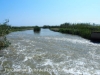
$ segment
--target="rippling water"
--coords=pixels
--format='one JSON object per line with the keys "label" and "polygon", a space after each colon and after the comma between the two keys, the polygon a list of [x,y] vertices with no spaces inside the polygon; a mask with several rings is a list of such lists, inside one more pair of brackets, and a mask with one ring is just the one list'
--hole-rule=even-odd
{"label": "rippling water", "polygon": [[63,34],[56,32],[51,31],[48,29],[42,29],[40,33],[35,33],[31,30],[14,32],[7,35],[8,40],[11,42],[11,45],[7,48],[3,50],[0,51],[0,75],[100,75],[100,44],[93,43],[88,40],[81,38],[82,37],[67,34]]}

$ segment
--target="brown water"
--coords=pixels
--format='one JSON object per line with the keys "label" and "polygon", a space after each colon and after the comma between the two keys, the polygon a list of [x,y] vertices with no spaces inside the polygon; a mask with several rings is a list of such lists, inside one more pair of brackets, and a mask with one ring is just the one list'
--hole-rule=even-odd
{"label": "brown water", "polygon": [[93,43],[88,40],[81,38],[82,37],[66,34],[64,34],[56,32],[51,31],[48,29],[42,29],[40,33],[34,33],[33,30],[21,31],[11,33],[8,35],[7,36],[8,39],[11,43],[11,45],[7,48],[1,51],[0,52],[0,75],[100,75],[100,44]]}

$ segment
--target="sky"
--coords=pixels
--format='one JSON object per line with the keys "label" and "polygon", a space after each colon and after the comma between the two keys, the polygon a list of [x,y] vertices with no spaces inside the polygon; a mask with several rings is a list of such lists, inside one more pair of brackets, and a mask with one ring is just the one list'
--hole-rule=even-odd
{"label": "sky", "polygon": [[9,19],[9,24],[12,26],[32,26],[39,25],[37,26],[50,25],[59,25],[66,22],[73,23],[93,23],[100,24],[100,0],[0,0],[0,23],[2,23],[6,20],[4,19]]}

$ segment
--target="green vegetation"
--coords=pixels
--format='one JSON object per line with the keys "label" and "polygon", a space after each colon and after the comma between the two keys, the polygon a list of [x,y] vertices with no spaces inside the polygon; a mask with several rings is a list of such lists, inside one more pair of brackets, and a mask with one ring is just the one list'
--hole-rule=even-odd
{"label": "green vegetation", "polygon": [[91,38],[91,32],[96,32],[96,31],[100,32],[100,26],[94,25],[95,24],[83,23],[73,24],[67,23],[63,23],[65,24],[61,24],[58,28],[51,28],[51,30],[56,31],[63,33],[71,34],[76,35],[78,35],[84,38],[89,39]]}
{"label": "green vegetation", "polygon": [[0,24],[0,50],[3,48],[8,47],[10,43],[7,39],[6,40],[5,34],[8,34],[10,31],[11,26],[7,25],[8,21],[4,22],[6,23]]}
{"label": "green vegetation", "polygon": [[49,25],[45,25],[41,28],[47,29],[45,28],[50,28],[50,26]]}
{"label": "green vegetation", "polygon": [[8,34],[11,27],[11,26],[6,23],[10,22],[7,20],[2,24],[0,24],[0,36],[5,36],[3,35]]}
{"label": "green vegetation", "polygon": [[19,31],[28,30],[32,30],[33,28],[33,26],[22,26],[18,27],[15,26],[11,27],[10,32]]}
{"label": "green vegetation", "polygon": [[61,27],[56,25],[54,26],[45,25],[41,28],[45,28],[43,29],[48,28],[57,28]]}
{"label": "green vegetation", "polygon": [[3,37],[0,37],[0,50],[6,47],[8,47],[11,43],[7,40],[5,36],[1,36]]}
{"label": "green vegetation", "polygon": [[41,28],[37,26],[34,27],[34,32],[40,32]]}

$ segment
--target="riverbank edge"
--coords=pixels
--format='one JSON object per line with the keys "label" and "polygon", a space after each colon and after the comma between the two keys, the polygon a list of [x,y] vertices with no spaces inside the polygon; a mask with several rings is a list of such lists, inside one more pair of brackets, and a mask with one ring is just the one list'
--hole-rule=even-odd
{"label": "riverbank edge", "polygon": [[[60,29],[62,28],[48,28],[52,31],[59,32],[61,33],[68,34],[76,35],[88,40],[91,40],[91,33],[92,33],[91,31],[89,35],[88,33],[88,37],[87,37],[80,35],[73,33],[75,34],[67,32],[62,32]],[[71,31],[73,31],[72,29]],[[63,29],[64,29],[64,28],[63,27]]]}

